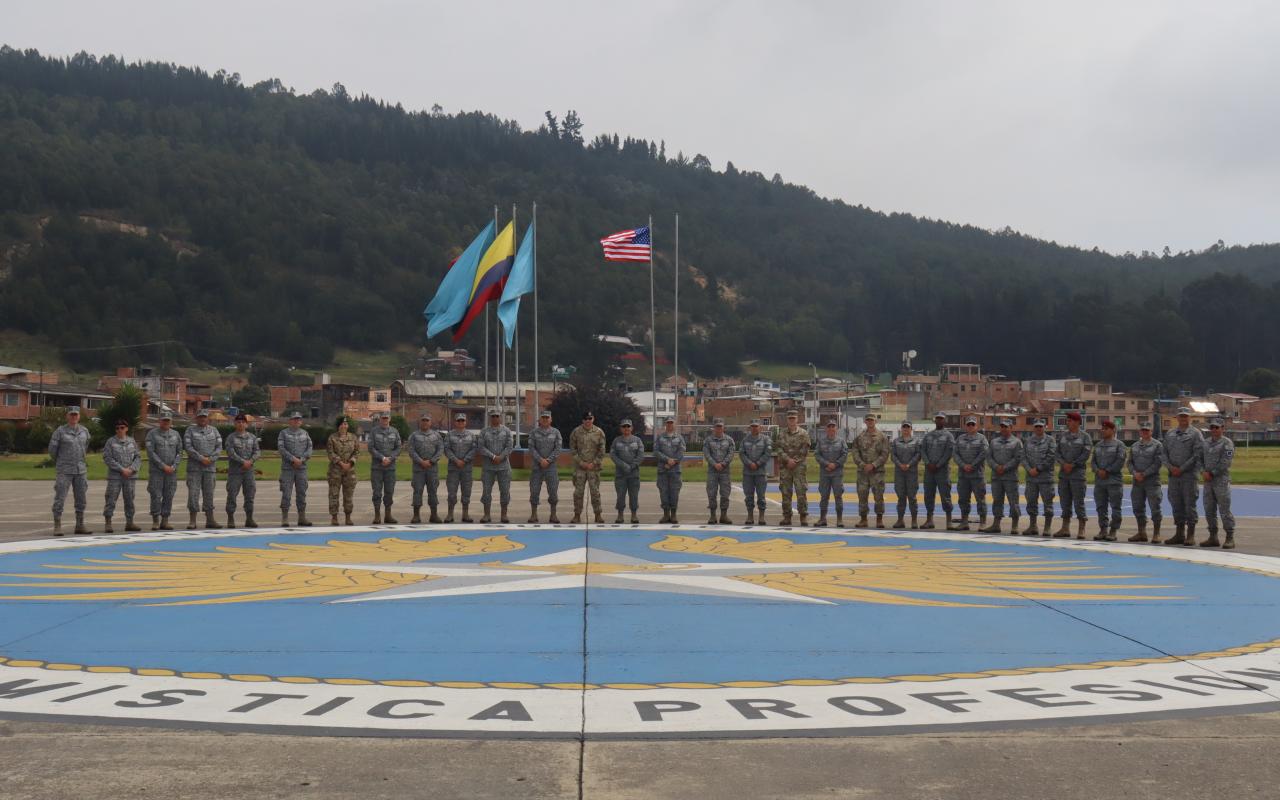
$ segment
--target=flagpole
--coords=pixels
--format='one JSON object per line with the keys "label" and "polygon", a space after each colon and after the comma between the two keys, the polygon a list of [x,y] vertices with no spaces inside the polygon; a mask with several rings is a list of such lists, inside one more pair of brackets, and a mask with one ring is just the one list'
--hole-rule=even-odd
{"label": "flagpole", "polygon": [[[514,394],[515,438],[515,445],[519,446],[519,436],[521,427],[520,410],[519,365],[518,336],[518,310],[513,328],[514,366],[513,370]],[[513,203],[511,224],[513,229],[513,242],[518,233],[516,224],[517,210],[517,205]]]}
{"label": "flagpole", "polygon": [[533,292],[534,310],[533,314],[534,348],[534,406],[533,413],[540,415],[541,411],[539,393],[539,355],[538,322],[537,266],[536,253],[536,201],[532,206],[533,240],[532,244],[533,264]]}
{"label": "flagpole", "polygon": [[651,311],[651,365],[652,393],[651,398],[654,423],[651,427],[651,433],[656,429],[657,409],[656,396],[657,392],[656,371],[656,316],[654,298],[654,240],[652,220],[651,214],[649,220],[650,252],[650,289]]}
{"label": "flagpole", "polygon": [[[487,303],[485,309],[485,364],[484,368],[485,376],[485,392],[484,403],[486,407],[489,405],[489,397],[490,352],[491,350],[489,333],[491,310]],[[493,207],[494,213],[494,219],[495,233],[498,228],[498,207],[495,203]],[[487,422],[487,416],[481,420],[481,427],[483,428]],[[487,414],[487,410],[483,413]]]}
{"label": "flagpole", "polygon": [[[679,377],[678,368],[679,310],[679,213],[675,213],[674,238],[674,316],[673,365],[673,389]],[[674,410],[678,413],[678,396]]]}

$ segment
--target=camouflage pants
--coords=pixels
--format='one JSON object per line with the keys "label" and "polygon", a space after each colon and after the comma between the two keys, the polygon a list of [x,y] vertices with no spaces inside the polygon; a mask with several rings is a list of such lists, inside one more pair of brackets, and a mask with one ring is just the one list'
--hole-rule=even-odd
{"label": "camouflage pants", "polygon": [[599,477],[599,471],[595,470],[588,471],[576,467],[573,474],[574,496],[574,504],[575,510],[583,507],[586,490],[590,488],[590,497],[592,509],[596,514],[600,514],[602,510]]}
{"label": "camouflage pants", "polygon": [[556,468],[554,464],[545,469],[535,467],[530,473],[530,499],[531,507],[536,509],[539,505],[542,488],[545,483],[548,504],[558,504],[558,492],[559,476]]}
{"label": "camouflage pants", "polygon": [[1218,528],[1218,516],[1220,515],[1223,529],[1228,533],[1233,533],[1235,528],[1234,516],[1231,510],[1231,486],[1229,477],[1225,476],[1211,480],[1204,484],[1203,491],[1204,510],[1208,528],[1211,533],[1216,533]]}
{"label": "camouflage pants", "polygon": [[215,500],[214,495],[216,480],[216,473],[211,470],[193,470],[189,464],[186,480],[188,490],[187,507],[188,511],[193,514],[201,510],[208,514],[213,514]]}
{"label": "camouflage pants", "polygon": [[1099,483],[1095,480],[1094,491],[1095,507],[1100,527],[1105,529],[1109,527],[1117,527],[1121,524],[1122,510],[1123,486],[1122,482],[1109,482]]}
{"label": "camouflage pants", "polygon": [[116,505],[117,498],[123,495],[123,502],[126,519],[132,519],[135,514],[135,502],[136,476],[129,478],[125,478],[117,472],[111,472],[108,477],[104,506],[104,517],[109,519],[113,516]]}
{"label": "camouflage pants", "polygon": [[1197,475],[1193,472],[1188,471],[1179,476],[1170,475],[1168,485],[1168,493],[1175,523],[1197,524],[1198,518],[1196,503],[1199,486]]}
{"label": "camouflage pants", "polygon": [[638,472],[627,476],[614,478],[614,484],[616,496],[615,508],[620,515],[627,506],[634,515],[638,509],[638,498],[640,486],[640,480]]}
{"label": "camouflage pants", "polygon": [[935,506],[935,491],[939,497],[944,513],[950,514],[952,510],[952,487],[950,477],[949,466],[940,467],[935,471],[930,471],[926,465],[924,475],[924,503],[927,514],[933,514]]}
{"label": "camouflage pants", "polygon": [[844,476],[842,467],[838,466],[835,471],[829,471],[824,468],[819,467],[819,498],[820,512],[826,514],[830,498],[834,494],[834,504],[837,515],[843,513]]}
{"label": "camouflage pants", "polygon": [[372,467],[370,472],[372,495],[372,502],[376,512],[380,506],[389,507],[393,505],[395,488],[397,480],[396,468],[393,466],[389,468]]}
{"label": "camouflage pants", "polygon": [[912,515],[917,514],[918,502],[917,495],[919,483],[919,469],[915,467],[908,471],[904,471],[895,467],[894,476],[894,489],[897,496],[897,512],[900,516],[905,514],[908,506]]}
{"label": "camouflage pants", "polygon": [[461,501],[464,506],[470,503],[473,480],[473,472],[470,464],[460,469],[451,464],[448,469],[446,479],[447,496],[449,505],[453,506],[457,502],[459,491],[461,491]]}
{"label": "camouflage pants", "polygon": [[723,512],[730,508],[731,478],[729,469],[726,465],[724,470],[718,472],[709,466],[705,484],[708,506],[714,513],[717,507]]}
{"label": "camouflage pants", "polygon": [[155,466],[149,474],[147,484],[147,488],[150,499],[150,515],[154,517],[160,516],[167,517],[171,515],[173,500],[176,492],[177,480],[176,471],[171,474],[164,472],[162,468]]}
{"label": "camouflage pants", "polygon": [[413,509],[420,509],[423,504],[424,488],[427,495],[427,505],[432,509],[436,509],[438,505],[438,496],[439,476],[437,468],[430,469],[417,469],[412,472],[411,483],[413,493],[412,500]]}
{"label": "camouflage pants", "polygon": [[481,474],[482,484],[482,503],[486,506],[490,505],[492,500],[492,491],[496,480],[499,490],[500,504],[505,507],[510,504],[510,496],[511,470],[508,468],[499,470],[482,470]]}
{"label": "camouflage pants", "polygon": [[83,514],[87,506],[87,478],[85,474],[57,473],[55,481],[55,490],[52,511],[55,516],[61,516],[68,490],[72,490],[74,497],[74,509],[77,514]]}
{"label": "camouflage pants", "polygon": [[342,510],[344,514],[351,514],[354,509],[354,496],[357,484],[356,472],[354,468],[345,472],[338,468],[331,468],[327,474],[328,502],[328,509],[331,516],[336,516],[339,512],[339,500],[342,499]]}
{"label": "camouflage pants", "polygon": [[962,468],[957,480],[958,502],[962,521],[967,521],[972,502],[976,501],[977,509],[980,517],[985,517],[988,510],[986,496],[986,488],[985,475],[980,467],[975,467],[973,473],[965,473]]}
{"label": "camouflage pants", "polygon": [[1135,518],[1140,522],[1146,521],[1148,508],[1150,513],[1150,519],[1154,522],[1162,522],[1162,508],[1163,494],[1161,485],[1156,477],[1151,477],[1142,482],[1135,481],[1132,485],[1131,494],[1131,505]]}
{"label": "camouflage pants", "polygon": [[1012,480],[1004,479],[996,479],[991,481],[992,498],[991,505],[993,515],[997,519],[1003,518],[1005,514],[1005,505],[1007,500],[1009,515],[1012,520],[1017,520],[1020,515],[1018,482],[1016,478]]}
{"label": "camouflage pants", "polygon": [[1028,481],[1026,485],[1026,512],[1033,519],[1039,515],[1041,502],[1043,504],[1044,516],[1047,521],[1053,518],[1054,514],[1053,508],[1056,494],[1054,483],[1050,480]]}
{"label": "camouflage pants", "polygon": [[884,503],[885,475],[883,470],[878,470],[868,474],[860,469],[857,475],[857,488],[859,507],[859,514],[862,518],[868,515],[869,507],[868,500],[870,496],[874,498],[874,510],[876,515],[883,515],[885,507]]}
{"label": "camouflage pants", "polygon": [[801,515],[808,515],[807,491],[808,487],[806,469],[808,465],[802,462],[791,469],[784,464],[779,466],[779,480],[784,515],[790,515],[792,508],[792,495],[794,490],[796,500],[796,508]]}
{"label": "camouflage pants", "polygon": [[1062,519],[1069,521],[1074,514],[1079,521],[1087,521],[1087,514],[1085,506],[1086,482],[1083,471],[1079,470],[1072,473],[1071,477],[1060,475],[1058,479],[1058,492]]}
{"label": "camouflage pants", "polygon": [[305,511],[306,505],[306,496],[308,485],[308,476],[305,469],[282,469],[280,476],[281,510],[287,512],[296,492],[296,507],[299,512]]}
{"label": "camouflage pants", "polygon": [[240,470],[234,472],[228,471],[226,487],[227,496],[226,507],[227,514],[234,514],[237,508],[237,497],[243,492],[245,513],[252,517],[256,492],[256,477],[253,471]]}
{"label": "camouflage pants", "polygon": [[675,510],[678,506],[679,495],[682,485],[682,472],[675,470],[659,471],[657,475],[657,487],[662,507],[667,510]]}
{"label": "camouflage pants", "polygon": [[742,480],[742,486],[746,501],[746,509],[752,510],[754,506],[762,512],[766,509],[766,503],[767,475],[763,474],[756,475],[744,474]]}

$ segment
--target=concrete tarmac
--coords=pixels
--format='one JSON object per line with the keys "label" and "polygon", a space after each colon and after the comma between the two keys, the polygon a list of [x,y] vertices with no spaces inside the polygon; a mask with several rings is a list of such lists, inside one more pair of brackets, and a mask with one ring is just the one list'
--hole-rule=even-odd
{"label": "concrete tarmac", "polygon": [[[1088,800],[1119,794],[1130,800],[1185,798],[1268,798],[1280,796],[1280,713],[1095,724],[1062,724],[1034,728],[821,739],[626,741],[549,741],[328,738],[0,720],[0,798],[267,798],[646,798],[874,798],[958,800],[1001,798]],[[0,542],[48,537],[53,482],[0,482]],[[1273,519],[1241,518],[1237,534],[1241,552],[1280,556],[1280,525]],[[686,484],[681,519],[692,524],[706,521],[702,486]],[[278,525],[278,494],[273,483],[262,487],[257,515],[261,524]],[[100,533],[103,483],[91,483],[89,523]],[[655,487],[645,483],[641,492],[642,522],[657,522]],[[512,520],[521,522],[528,514],[526,486],[513,485]],[[325,487],[313,484],[313,520],[327,523]],[[368,485],[359,487],[356,523],[372,520]],[[405,522],[410,515],[407,480],[398,487],[396,513]],[[179,486],[175,523],[185,522],[185,486]],[[563,483],[562,517],[571,513],[570,485]],[[612,521],[612,487],[605,488],[606,521]],[[744,512],[737,502],[730,515],[740,523]],[[140,486],[139,505],[145,509],[145,492]],[[1134,528],[1130,517],[1121,533]]]}

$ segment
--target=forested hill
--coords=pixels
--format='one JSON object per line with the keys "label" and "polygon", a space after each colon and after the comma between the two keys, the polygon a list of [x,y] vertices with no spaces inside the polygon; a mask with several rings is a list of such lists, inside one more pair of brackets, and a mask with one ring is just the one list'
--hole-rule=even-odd
{"label": "forested hill", "polygon": [[[601,263],[597,239],[655,216],[660,347],[670,346],[672,212],[681,214],[681,359],[702,374],[732,372],[745,357],[804,362],[842,370],[893,370],[903,349],[916,348],[927,365],[949,360],[981,361],[988,370],[1024,376],[1090,375],[1131,387],[1162,381],[1227,388],[1248,367],[1280,365],[1280,246],[1210,247],[1203,252],[1116,256],[978,228],[874,211],[821,197],[804,187],[703,156],[667,153],[662,143],[610,135],[584,141],[582,121],[572,112],[531,132],[491,114],[407,111],[342,89],[298,95],[273,80],[245,87],[236,75],[84,55],[67,60],[6,48],[0,51],[0,327],[44,334],[66,349],[176,339],[184,342],[190,358],[216,363],[264,353],[307,365],[325,364],[335,346],[369,349],[422,340],[422,310],[449,262],[501,205],[503,222],[518,202],[521,232],[536,200],[543,362],[575,363],[589,373],[603,362],[590,341],[596,332],[642,336],[648,320],[646,268]],[[131,360],[124,350],[67,354],[83,366]],[[479,351],[480,333],[465,342]]]}

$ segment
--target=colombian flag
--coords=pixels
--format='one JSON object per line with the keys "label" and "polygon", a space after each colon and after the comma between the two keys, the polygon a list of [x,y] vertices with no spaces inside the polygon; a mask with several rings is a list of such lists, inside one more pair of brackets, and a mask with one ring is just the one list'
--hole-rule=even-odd
{"label": "colombian flag", "polygon": [[473,320],[482,312],[486,304],[500,298],[515,258],[515,236],[513,224],[509,222],[482,257],[476,269],[465,317],[453,328],[455,344],[464,336]]}

